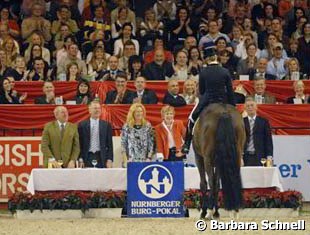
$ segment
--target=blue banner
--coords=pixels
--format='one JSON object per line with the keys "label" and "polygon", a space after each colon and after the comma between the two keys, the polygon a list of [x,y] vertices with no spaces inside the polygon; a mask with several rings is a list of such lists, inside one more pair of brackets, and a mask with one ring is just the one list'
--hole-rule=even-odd
{"label": "blue banner", "polygon": [[154,163],[128,163],[127,168],[127,211],[128,217],[184,217],[183,197],[184,187],[184,167],[183,162],[158,162]]}

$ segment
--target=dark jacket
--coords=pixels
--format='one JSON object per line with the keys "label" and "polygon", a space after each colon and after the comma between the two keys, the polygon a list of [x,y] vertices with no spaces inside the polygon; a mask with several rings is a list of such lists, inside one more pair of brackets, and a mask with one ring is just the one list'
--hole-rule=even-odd
{"label": "dark jacket", "polygon": [[174,74],[174,71],[171,63],[166,61],[165,61],[162,66],[159,65],[154,62],[152,62],[146,65],[144,70],[144,74],[148,81],[149,80],[166,80],[165,76],[170,77]]}
{"label": "dark jacket", "polygon": [[[108,159],[109,160],[113,161],[113,149],[112,136],[113,136],[111,124],[105,121],[101,120],[99,122],[99,129],[100,149],[100,153],[101,161],[104,165],[98,167],[106,167],[106,163]],[[78,127],[80,146],[81,151],[80,152],[80,156],[84,161],[87,160],[89,150],[90,146],[90,118],[79,123]]]}
{"label": "dark jacket", "polygon": [[[269,122],[267,119],[257,116],[256,116],[253,133],[254,141],[254,145],[255,151],[259,159],[264,158],[268,156],[273,156],[273,143],[271,131],[270,127]],[[248,117],[246,117],[242,120],[244,120],[245,129],[246,133],[246,143],[244,147],[244,151],[246,151],[250,138],[250,126]]]}
{"label": "dark jacket", "polygon": [[48,103],[46,100],[46,96],[44,96],[46,95],[35,98],[34,103],[37,104],[54,104],[54,102],[52,102]]}
{"label": "dark jacket", "polygon": [[201,97],[200,102],[205,105],[212,103],[227,103],[235,106],[234,94],[232,86],[232,79],[230,73],[227,69],[222,67],[218,64],[211,64],[203,69],[199,76],[199,90]]}
{"label": "dark jacket", "polygon": [[[289,97],[286,101],[287,104],[294,104],[294,102],[295,96],[293,97]],[[308,98],[306,94],[306,98],[307,100],[302,99],[302,103],[304,104],[304,103],[308,104],[306,103],[310,104],[310,95]]]}
{"label": "dark jacket", "polygon": [[[157,104],[158,102],[158,98],[156,94],[153,90],[145,89],[142,96],[142,101],[141,99],[142,104]],[[137,92],[134,92],[133,95],[133,99],[137,98],[138,96]]]}
{"label": "dark jacket", "polygon": [[[128,90],[126,90],[123,97],[121,104],[131,104],[133,100],[133,92]],[[114,104],[115,98],[116,100],[117,92],[116,90],[115,90],[108,92],[106,97],[105,104]]]}
{"label": "dark jacket", "polygon": [[167,92],[164,97],[163,100],[163,104],[168,104],[174,107],[178,107],[187,105],[185,99],[181,96],[180,95],[174,96],[168,92]]}

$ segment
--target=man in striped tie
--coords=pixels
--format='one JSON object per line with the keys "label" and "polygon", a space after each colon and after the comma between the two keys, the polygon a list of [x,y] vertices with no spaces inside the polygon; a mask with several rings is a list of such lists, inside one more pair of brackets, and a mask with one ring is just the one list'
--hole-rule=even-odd
{"label": "man in striped tie", "polygon": [[261,161],[260,163],[261,158],[266,158],[273,155],[273,144],[269,121],[263,117],[257,116],[257,105],[253,98],[254,97],[247,97],[245,103],[245,109],[248,115],[248,116],[244,118],[244,122],[246,133],[246,142],[244,150],[244,156],[243,158],[245,166],[262,166]]}
{"label": "man in striped tie", "polygon": [[97,101],[92,101],[89,106],[90,118],[79,123],[78,131],[79,131],[80,144],[81,152],[80,156],[84,161],[86,167],[92,167],[92,160],[97,160],[97,164],[96,167],[103,168],[107,167],[108,168],[112,167],[113,157],[112,131],[111,125],[107,122],[100,119],[102,111],[101,110],[101,104]]}

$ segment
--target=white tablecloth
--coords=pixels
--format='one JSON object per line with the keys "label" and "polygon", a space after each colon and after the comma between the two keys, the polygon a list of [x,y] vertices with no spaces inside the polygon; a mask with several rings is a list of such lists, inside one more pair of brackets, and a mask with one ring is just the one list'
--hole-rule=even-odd
{"label": "white tablecloth", "polygon": [[[42,169],[33,169],[29,178],[27,189],[29,192],[33,194],[37,191],[58,191],[73,190],[96,191],[123,190],[127,190],[127,169],[123,168],[97,169],[99,168],[69,169]],[[241,173],[243,188],[266,188],[275,187],[280,191],[284,191],[280,181],[278,169],[274,167],[241,167]],[[185,168],[185,173],[184,177],[185,181],[185,189],[199,189],[200,178],[197,168],[189,168]]]}

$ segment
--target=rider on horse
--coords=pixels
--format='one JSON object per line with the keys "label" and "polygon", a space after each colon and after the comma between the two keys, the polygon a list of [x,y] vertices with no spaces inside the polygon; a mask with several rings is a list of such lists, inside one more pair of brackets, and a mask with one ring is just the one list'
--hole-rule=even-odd
{"label": "rider on horse", "polygon": [[185,154],[188,154],[191,143],[192,137],[192,133],[194,125],[200,114],[205,107],[212,103],[227,103],[235,106],[234,95],[232,84],[232,78],[229,71],[221,66],[218,61],[216,53],[214,47],[208,48],[204,51],[204,56],[206,60],[207,66],[203,69],[199,75],[199,89],[200,97],[198,105],[196,105],[190,115],[188,122],[185,140],[185,142],[182,148],[182,152]]}

